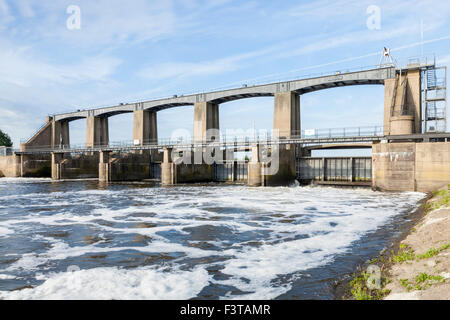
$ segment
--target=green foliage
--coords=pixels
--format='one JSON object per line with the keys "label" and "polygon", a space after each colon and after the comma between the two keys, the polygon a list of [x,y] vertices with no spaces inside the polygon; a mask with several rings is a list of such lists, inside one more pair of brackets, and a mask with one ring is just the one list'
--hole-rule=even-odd
{"label": "green foliage", "polygon": [[12,147],[13,144],[12,143],[10,136],[2,131],[1,129],[0,131],[0,146]]}
{"label": "green foliage", "polygon": [[415,259],[415,255],[413,250],[411,249],[409,249],[405,251],[402,251],[398,254],[393,257],[393,259],[395,262],[402,263],[408,261],[414,260]]}
{"label": "green foliage", "polygon": [[423,290],[437,283],[441,283],[445,282],[445,278],[441,276],[437,275],[429,275],[426,273],[420,273],[414,278],[414,282],[412,283],[407,279],[400,279],[400,284],[408,290],[406,291],[410,291],[414,289],[417,290]]}
{"label": "green foliage", "polygon": [[0,169],[0,178],[1,178],[5,177],[2,171]]}
{"label": "green foliage", "polygon": [[436,199],[422,206],[425,210],[427,214],[431,211],[438,209],[442,207],[446,207],[450,206],[450,190],[444,190],[446,189],[441,190],[436,190],[432,192],[434,196]]}
{"label": "green foliage", "polygon": [[444,245],[439,248],[433,248],[429,249],[426,253],[418,255],[417,256],[418,260],[430,258],[434,256],[435,256],[441,252],[450,248],[450,243]]}
{"label": "green foliage", "polygon": [[399,280],[401,284],[401,285],[407,289],[407,291],[409,291],[413,289],[413,288],[409,283],[408,279],[401,279]]}
{"label": "green foliage", "polygon": [[[356,300],[380,300],[390,293],[390,290],[386,289],[371,289],[367,287],[367,282],[371,274],[363,271],[360,275],[355,275],[353,279],[350,283],[352,296]],[[385,278],[382,282],[382,288],[391,281]]]}

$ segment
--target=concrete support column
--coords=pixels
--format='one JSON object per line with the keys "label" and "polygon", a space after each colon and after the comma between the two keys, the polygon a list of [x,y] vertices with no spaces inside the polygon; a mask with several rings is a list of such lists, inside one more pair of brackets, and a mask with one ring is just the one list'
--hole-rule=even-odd
{"label": "concrete support column", "polygon": [[156,145],[158,141],[157,128],[157,114],[155,111],[139,110],[134,111],[133,132],[133,143],[136,145],[152,144]]}
{"label": "concrete support column", "polygon": [[293,92],[282,92],[280,93],[276,93],[274,99],[274,130],[278,130],[280,138],[281,137],[289,138],[293,136],[301,136],[300,117],[300,99],[299,95]]}
{"label": "concrete support column", "polygon": [[418,133],[422,133],[422,121],[421,117],[422,113],[421,96],[421,72],[418,68],[417,70],[410,70],[397,74],[395,79],[389,79],[385,80],[384,113],[384,135],[400,135]]}
{"label": "concrete support column", "polygon": [[51,164],[51,174],[52,180],[60,180],[61,178],[61,165],[60,163],[63,158],[63,154],[61,153],[52,153]]}
{"label": "concrete support column", "polygon": [[322,158],[322,174],[321,181],[326,181],[326,173],[327,169],[326,160],[327,160],[326,158]]}
{"label": "concrete support column", "polygon": [[[195,142],[206,142],[214,140],[211,134],[207,134],[208,129],[215,129],[219,130],[219,108],[218,104],[213,103],[209,102],[200,102],[194,104],[194,130],[193,134]],[[216,142],[219,137],[215,137]]]}
{"label": "concrete support column", "polygon": [[110,153],[109,151],[100,151],[99,156],[99,181],[102,182],[108,182],[111,180],[110,175],[110,167],[109,163]]}
{"label": "concrete support column", "polygon": [[248,163],[248,186],[259,186],[263,185],[262,165],[261,164],[259,157],[260,153],[260,145],[253,145],[252,148],[252,155],[251,159]]}
{"label": "concrete support column", "polygon": [[349,166],[348,170],[349,168],[349,180],[351,183],[354,179],[354,158],[351,157],[349,161],[350,168]]}
{"label": "concrete support column", "polygon": [[52,128],[51,147],[54,148],[68,148],[70,144],[69,123],[68,121],[52,121]]}
{"label": "concrete support column", "polygon": [[26,162],[28,159],[30,157],[24,154],[22,154],[18,157],[20,157],[20,168],[19,173],[18,171],[20,177],[24,177],[25,173],[26,166]]}
{"label": "concrete support column", "polygon": [[[6,167],[3,168],[4,171],[2,171],[5,176],[10,177],[22,177],[22,155],[19,155],[15,153],[12,153],[14,154],[8,157],[10,159],[7,163]],[[5,170],[9,168],[11,168],[9,170]]]}
{"label": "concrete support column", "polygon": [[86,134],[86,147],[94,147],[101,146],[109,144],[109,138],[108,117],[99,117],[89,116],[87,117]]}
{"label": "concrete support column", "polygon": [[[295,181],[296,177],[296,163],[295,150],[294,145],[288,145],[290,144],[283,145],[281,144],[277,146],[272,146],[270,152],[272,158],[278,157],[278,160],[272,159],[270,165],[270,174],[266,174],[263,178],[264,185],[269,186],[277,186],[290,185]],[[278,170],[275,170],[276,167],[273,167],[277,161],[278,165]]]}
{"label": "concrete support column", "polygon": [[163,186],[173,185],[176,184],[176,169],[175,165],[172,161],[172,160],[171,156],[173,148],[164,148],[163,162],[161,164],[161,182]]}

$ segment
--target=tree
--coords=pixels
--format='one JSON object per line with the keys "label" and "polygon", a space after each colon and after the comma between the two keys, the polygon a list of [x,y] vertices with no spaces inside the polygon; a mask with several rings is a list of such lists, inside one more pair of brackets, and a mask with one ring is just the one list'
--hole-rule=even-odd
{"label": "tree", "polygon": [[12,147],[13,144],[12,143],[11,139],[9,135],[5,133],[0,129],[0,146]]}

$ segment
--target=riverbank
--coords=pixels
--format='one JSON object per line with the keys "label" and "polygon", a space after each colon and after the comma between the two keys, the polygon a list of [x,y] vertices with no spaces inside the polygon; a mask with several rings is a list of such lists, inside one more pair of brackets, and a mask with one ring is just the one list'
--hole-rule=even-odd
{"label": "riverbank", "polygon": [[450,184],[445,187],[433,192],[431,197],[421,207],[419,211],[421,216],[410,230],[394,249],[381,255],[369,263],[365,271],[360,272],[353,277],[348,286],[348,292],[344,298],[350,299],[367,300],[377,299],[396,300],[450,300]]}

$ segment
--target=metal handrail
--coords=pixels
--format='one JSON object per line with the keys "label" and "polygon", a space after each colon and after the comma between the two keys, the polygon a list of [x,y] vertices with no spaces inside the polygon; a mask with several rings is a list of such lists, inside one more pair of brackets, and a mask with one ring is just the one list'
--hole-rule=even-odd
{"label": "metal handrail", "polygon": [[216,139],[211,138],[206,141],[195,141],[192,137],[176,138],[161,138],[157,140],[145,140],[140,144],[136,145],[133,141],[129,140],[119,141],[113,141],[106,144],[98,145],[93,146],[85,143],[77,144],[52,146],[48,145],[42,146],[30,146],[26,148],[26,152],[59,151],[77,152],[75,150],[92,150],[113,149],[117,148],[122,149],[156,148],[169,147],[178,147],[207,146],[211,145],[218,146],[235,146],[239,145],[249,146],[253,144],[301,143],[301,141],[308,141],[318,139],[333,139],[335,140],[344,139],[348,140],[362,138],[367,139],[383,137],[383,127],[379,126],[369,126],[367,127],[352,127],[340,128],[318,129],[307,129],[290,132],[288,136],[281,133],[271,132],[255,133],[252,135],[230,135],[222,134]]}

